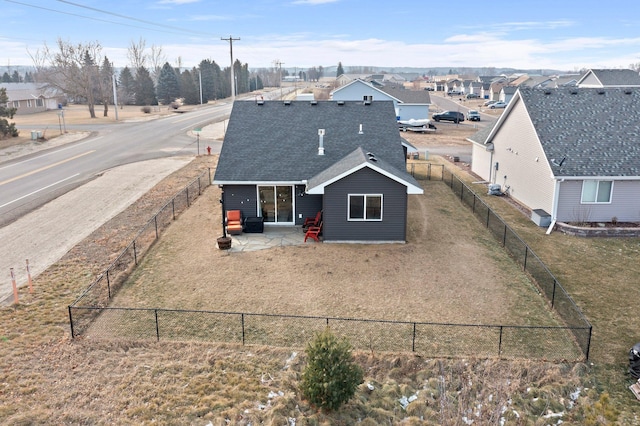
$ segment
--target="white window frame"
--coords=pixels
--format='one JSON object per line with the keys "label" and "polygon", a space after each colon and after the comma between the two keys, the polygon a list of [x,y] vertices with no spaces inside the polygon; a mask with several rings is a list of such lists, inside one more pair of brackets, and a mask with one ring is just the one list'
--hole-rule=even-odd
{"label": "white window frame", "polygon": [[[366,221],[368,222],[373,221],[378,222],[383,220],[384,200],[383,194],[378,194],[350,193],[347,200],[347,221],[354,221],[361,222]],[[380,218],[367,218],[367,199],[370,197],[375,197],[380,199]],[[363,218],[351,218],[351,197],[364,197],[363,212]]]}
{"label": "white window frame", "polygon": [[12,101],[12,107],[15,108],[19,108],[20,106],[20,102],[18,101]]}
{"label": "white window frame", "polygon": [[[612,200],[612,196],[614,184],[614,180],[584,180],[582,185],[581,196],[581,204],[611,204]],[[598,196],[600,192],[600,182],[606,182],[611,184],[610,187],[607,201],[598,201]],[[595,200],[585,200],[585,191],[587,183],[596,183],[595,194]]]}

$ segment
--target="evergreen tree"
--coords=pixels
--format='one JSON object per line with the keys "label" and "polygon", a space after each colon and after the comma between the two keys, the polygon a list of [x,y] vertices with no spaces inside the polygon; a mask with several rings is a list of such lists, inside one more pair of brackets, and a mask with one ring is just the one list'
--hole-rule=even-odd
{"label": "evergreen tree", "polygon": [[156,96],[154,84],[149,72],[143,65],[137,69],[135,80],[136,84],[135,99],[137,105],[143,106],[146,105],[157,105],[158,103]]}
{"label": "evergreen tree", "polygon": [[9,72],[4,72],[3,76],[2,77],[2,82],[4,83],[8,83],[12,82],[11,77],[8,73]]}
{"label": "evergreen tree", "polygon": [[328,328],[323,332],[317,335],[314,340],[307,345],[306,352],[308,359],[308,363],[303,372],[301,388],[304,395],[310,402],[318,407],[330,410],[337,409],[355,395],[357,388],[363,381],[363,370],[354,362],[351,352],[351,346],[346,339],[338,339]]}
{"label": "evergreen tree", "polygon": [[8,107],[9,100],[6,92],[6,88],[0,88],[0,139],[3,139],[9,136],[16,137],[19,133],[15,127],[15,123],[9,123],[7,119],[2,117],[7,117],[11,120],[16,112],[16,108],[12,108]]}
{"label": "evergreen tree", "polygon": [[23,80],[21,76],[19,74],[17,70],[15,71],[14,71],[11,77],[11,81],[15,83],[19,83],[23,82]]}
{"label": "evergreen tree", "polygon": [[191,72],[188,70],[183,71],[180,77],[180,95],[183,99],[184,104],[191,105],[200,104],[199,84],[198,77],[198,72],[195,67]]}
{"label": "evergreen tree", "polygon": [[125,67],[121,72],[119,78],[118,83],[118,99],[121,104],[126,105],[133,105],[135,101],[136,84],[135,79],[129,67]]}
{"label": "evergreen tree", "polygon": [[113,95],[113,78],[112,78],[114,71],[113,65],[110,62],[106,56],[104,57],[103,63],[99,71],[100,75],[99,76],[100,100],[104,107],[103,117],[108,117],[108,105],[114,102]]}
{"label": "evergreen tree", "polygon": [[344,74],[344,70],[341,62],[339,62],[337,67],[336,76],[337,77],[338,77]]}
{"label": "evergreen tree", "polygon": [[176,98],[180,97],[180,88],[178,76],[173,67],[166,61],[161,69],[159,74],[157,86],[157,94],[159,101],[166,105],[171,104]]}
{"label": "evergreen tree", "polygon": [[34,81],[34,79],[32,73],[28,72],[26,72],[24,78],[24,82],[27,83],[33,83]]}

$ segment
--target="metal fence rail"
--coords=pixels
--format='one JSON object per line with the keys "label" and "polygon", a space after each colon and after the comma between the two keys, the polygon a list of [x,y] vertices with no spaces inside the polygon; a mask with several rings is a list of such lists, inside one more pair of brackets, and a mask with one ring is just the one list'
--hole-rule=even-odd
{"label": "metal fence rail", "polygon": [[588,359],[592,333],[592,326],[566,291],[547,267],[527,244],[470,188],[449,170],[443,169],[442,179],[460,199],[463,203],[470,207],[475,215],[490,231],[515,261],[521,265],[539,288],[541,292],[549,302],[551,307],[559,316],[572,332],[586,359]]}
{"label": "metal fence rail", "polygon": [[161,232],[181,213],[189,207],[193,201],[201,195],[203,189],[211,184],[211,170],[209,169],[189,183],[166,203],[158,211],[138,232],[131,242],[106,269],[103,273],[98,276],[70,306],[70,321],[72,336],[82,334],[99,312],[86,310],[78,311],[75,317],[71,317],[71,307],[81,304],[85,306],[102,307],[107,307],[111,299],[127,279],[142,257],[159,237]]}
{"label": "metal fence rail", "polygon": [[319,332],[328,326],[336,335],[348,338],[353,347],[359,350],[384,351],[416,351],[426,356],[443,357],[467,356],[559,360],[578,360],[583,358],[582,352],[573,340],[572,329],[564,327],[486,325],[393,321],[325,317],[186,310],[104,307],[72,306],[69,313],[73,317],[94,317],[91,327],[86,329],[85,336],[91,338],[120,338],[140,340],[195,341],[220,342],[302,348]]}
{"label": "metal fence rail", "polygon": [[[456,357],[467,356],[561,360],[588,360],[592,327],[563,288],[531,249],[470,189],[442,165],[427,163],[409,163],[408,171],[418,179],[443,180],[486,226],[538,285],[552,307],[565,323],[566,327],[431,323],[285,315],[143,308],[109,307],[109,302],[138,263],[138,259],[148,250],[164,228],[200,194],[203,186],[200,181],[204,174],[192,182],[160,209],[116,259],[69,308],[72,337],[83,336],[98,338],[150,339],[155,340],[223,342],[292,347],[304,347],[314,334],[328,326],[338,335],[347,337],[356,349],[383,351],[415,351],[430,356]],[[206,186],[211,182],[210,173]]]}

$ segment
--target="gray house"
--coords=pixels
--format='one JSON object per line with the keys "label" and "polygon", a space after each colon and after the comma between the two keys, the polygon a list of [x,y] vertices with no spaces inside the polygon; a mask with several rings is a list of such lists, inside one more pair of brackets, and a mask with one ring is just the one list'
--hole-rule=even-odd
{"label": "gray house", "polygon": [[10,107],[16,108],[16,114],[29,114],[41,112],[57,108],[59,94],[56,89],[48,88],[44,84],[30,83],[1,83],[0,86],[6,89],[6,93],[9,100],[8,105]]}
{"label": "gray house", "polygon": [[315,216],[318,211],[323,211],[323,237],[325,242],[405,242],[406,236],[408,194],[423,194],[419,185],[411,175],[406,172],[406,145],[398,133],[393,101],[236,101],[233,107],[213,183],[222,186],[225,209],[240,209],[244,217],[261,217],[266,226],[287,226],[302,225],[304,218]]}
{"label": "gray house", "polygon": [[500,185],[501,189],[530,209],[544,211],[554,220],[562,222],[640,222],[640,108],[640,88],[610,88],[590,89],[573,87],[554,89],[519,89],[493,127],[486,128],[469,138],[472,143],[472,171],[488,182]]}
{"label": "gray house", "polygon": [[578,81],[576,86],[583,88],[623,87],[640,87],[640,74],[636,71],[629,69],[589,69]]}

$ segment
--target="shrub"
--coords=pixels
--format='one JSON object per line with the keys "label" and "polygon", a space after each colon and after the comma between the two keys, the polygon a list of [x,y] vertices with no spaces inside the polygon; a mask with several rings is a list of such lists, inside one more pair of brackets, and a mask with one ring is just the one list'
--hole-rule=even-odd
{"label": "shrub", "polygon": [[151,107],[149,106],[145,106],[141,108],[141,111],[147,114],[149,114],[151,111]]}
{"label": "shrub", "polygon": [[354,361],[351,351],[352,347],[346,339],[338,339],[328,328],[316,336],[307,346],[306,351],[308,362],[302,374],[302,393],[314,406],[329,410],[335,410],[354,396],[357,388],[363,381],[363,371]]}

